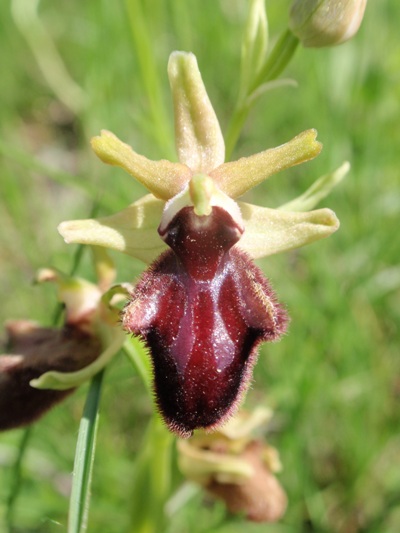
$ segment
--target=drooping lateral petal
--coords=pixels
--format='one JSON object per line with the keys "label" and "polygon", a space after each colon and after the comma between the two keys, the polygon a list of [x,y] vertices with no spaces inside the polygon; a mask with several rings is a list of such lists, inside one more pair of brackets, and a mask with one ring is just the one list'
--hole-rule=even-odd
{"label": "drooping lateral petal", "polygon": [[225,158],[225,145],[219,123],[206,91],[197,63],[196,57],[192,53],[180,52],[173,52],[170,57],[168,67],[168,74],[173,97],[175,120],[175,129],[177,149],[180,162],[186,165],[194,172],[208,173],[214,168],[222,164]]}
{"label": "drooping lateral petal", "polygon": [[312,129],[303,132],[288,142],[275,148],[269,149],[254,155],[248,157],[244,157],[236,161],[225,163],[213,170],[210,174],[222,191],[233,198],[237,198],[272,175],[278,172],[307,161],[314,158],[320,153],[322,146],[316,139],[317,131]]}
{"label": "drooping lateral petal", "polygon": [[150,160],[143,156],[136,153],[131,147],[120,140],[112,133],[106,130],[101,130],[101,136],[96,136],[91,141],[92,147],[98,157],[104,162],[108,164],[121,167],[141,183],[156,197],[166,200],[174,196],[183,189],[186,183],[190,180],[191,172],[188,167],[180,163],[173,163],[166,160],[154,161]]}
{"label": "drooping lateral petal", "polygon": [[334,212],[327,208],[306,212],[289,212],[266,208],[240,202],[239,203],[246,230],[238,244],[240,248],[248,253],[254,258],[259,258],[297,248],[328,236],[339,228],[339,222]]}
{"label": "drooping lateral petal", "polygon": [[126,253],[147,263],[151,262],[167,248],[157,233],[157,228],[161,219],[164,203],[150,195],[146,195],[138,201],[119,212],[113,215],[97,219],[75,220],[63,222],[59,225],[58,230],[67,243],[77,243],[101,246]]}

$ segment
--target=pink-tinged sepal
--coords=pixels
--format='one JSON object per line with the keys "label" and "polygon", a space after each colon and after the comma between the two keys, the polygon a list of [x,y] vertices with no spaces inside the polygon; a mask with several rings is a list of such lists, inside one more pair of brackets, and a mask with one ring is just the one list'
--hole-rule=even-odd
{"label": "pink-tinged sepal", "polygon": [[210,216],[202,217],[195,215],[192,207],[185,207],[175,216],[162,236],[172,250],[165,253],[144,273],[123,313],[123,325],[125,329],[141,337],[148,346],[153,361],[155,390],[158,406],[168,426],[181,436],[190,436],[195,428],[214,428],[224,421],[234,410],[248,385],[256,358],[256,347],[260,342],[277,339],[286,329],[287,317],[262,273],[245,253],[233,246],[240,238],[241,230],[231,216],[222,208],[214,207]]}

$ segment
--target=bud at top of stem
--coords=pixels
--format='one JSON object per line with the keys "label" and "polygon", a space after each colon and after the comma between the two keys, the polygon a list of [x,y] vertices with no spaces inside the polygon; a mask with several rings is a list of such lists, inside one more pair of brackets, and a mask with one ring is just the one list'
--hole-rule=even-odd
{"label": "bud at top of stem", "polygon": [[290,20],[289,24],[292,31],[300,40],[305,47],[317,47],[332,46],[343,43],[353,37],[358,30],[362,21],[366,5],[367,0],[295,0],[292,5],[290,13]]}

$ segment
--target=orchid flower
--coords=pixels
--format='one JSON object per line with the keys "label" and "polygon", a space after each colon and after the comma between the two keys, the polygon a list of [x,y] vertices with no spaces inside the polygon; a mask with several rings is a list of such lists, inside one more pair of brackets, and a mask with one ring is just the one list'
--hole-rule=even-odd
{"label": "orchid flower", "polygon": [[194,54],[174,51],[169,60],[168,73],[174,102],[176,141],[179,162],[153,161],[137,153],[110,132],[104,131],[92,140],[92,148],[103,162],[123,168],[151,192],[118,213],[103,218],[62,222],[58,229],[66,242],[101,246],[126,253],[150,265],[130,293],[129,300],[122,313],[122,328],[142,339],[149,350],[153,365],[155,394],[160,411],[169,429],[186,438],[197,428],[215,429],[233,413],[248,387],[260,342],[278,339],[285,331],[288,319],[261,270],[253,263],[253,259],[293,249],[328,236],[339,228],[339,221],[329,208],[303,212],[303,208],[322,198],[347,170],[347,166],[324,178],[295,202],[277,210],[237,201],[239,197],[275,173],[314,158],[322,151],[314,130],[307,130],[281,146],[232,162],[225,162],[225,146],[219,123],[209,99]]}
{"label": "orchid flower", "polygon": [[260,406],[250,413],[241,410],[222,427],[211,435],[198,432],[189,440],[178,439],[177,445],[179,469],[187,479],[203,487],[208,492],[217,498],[223,500],[232,514],[245,514],[247,520],[258,522],[274,522],[279,520],[285,512],[287,504],[287,497],[276,476],[282,469],[278,451],[267,443],[259,434],[261,429],[269,422],[272,416],[272,411]]}
{"label": "orchid flower", "polygon": [[65,318],[62,327],[43,327],[30,320],[10,320],[6,325],[7,338],[6,353],[0,355],[0,431],[22,426],[32,423],[104,367],[119,350],[124,342],[125,337],[119,325],[119,313],[112,303],[116,290],[110,289],[115,272],[104,251],[99,250],[95,252],[99,281],[97,285],[84,279],[66,275],[54,269],[41,269],[37,275],[36,282],[53,282],[57,287],[59,301],[65,305]]}

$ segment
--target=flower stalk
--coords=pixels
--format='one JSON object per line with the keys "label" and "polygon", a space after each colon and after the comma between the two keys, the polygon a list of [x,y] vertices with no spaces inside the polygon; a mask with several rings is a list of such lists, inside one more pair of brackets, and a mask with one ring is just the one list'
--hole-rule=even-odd
{"label": "flower stalk", "polygon": [[135,461],[136,468],[134,476],[133,491],[131,498],[131,533],[159,533],[165,526],[166,522],[165,505],[170,494],[171,488],[172,448],[174,440],[173,435],[167,431],[160,417],[155,413],[150,420],[144,440]]}
{"label": "flower stalk", "polygon": [[[277,79],[284,70],[291,60],[296,50],[299,41],[290,30],[286,30],[278,40],[268,56],[264,53],[264,57],[260,58],[259,62],[259,66],[255,68],[251,76],[248,74],[250,81],[246,86],[246,90],[242,90],[239,94],[225,137],[226,151],[226,158],[229,160],[233,152],[245,122],[252,107],[259,96],[268,90],[274,87],[270,82]],[[244,77],[247,70],[247,60],[244,58],[241,65],[242,77]],[[250,20],[252,13],[250,9]]]}

